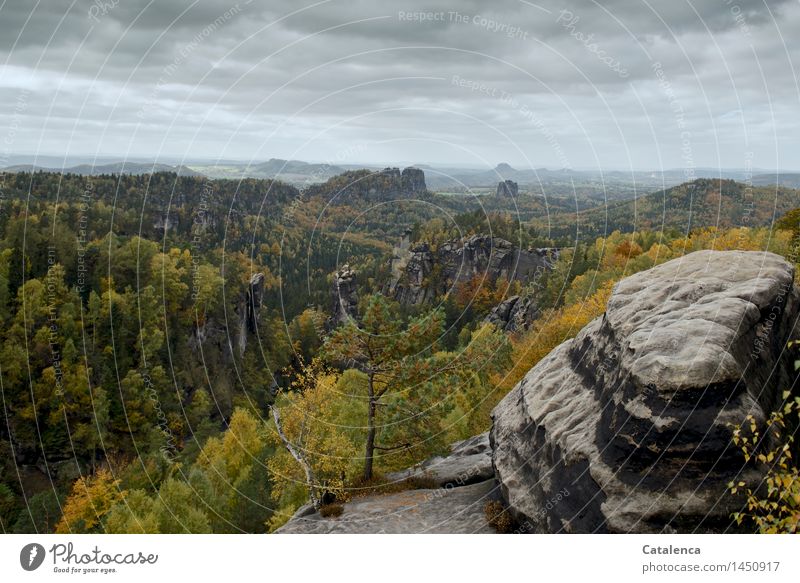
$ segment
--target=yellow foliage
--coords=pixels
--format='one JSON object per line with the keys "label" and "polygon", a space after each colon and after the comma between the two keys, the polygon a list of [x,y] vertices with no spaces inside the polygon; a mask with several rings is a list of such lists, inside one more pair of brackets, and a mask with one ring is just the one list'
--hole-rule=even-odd
{"label": "yellow foliage", "polygon": [[[197,460],[197,465],[206,471],[216,495],[229,498],[232,503],[236,496],[235,486],[243,479],[266,442],[267,438],[263,424],[251,412],[238,407],[232,415],[228,429],[221,437],[212,437],[207,440]],[[262,463],[258,459],[256,463]]]}
{"label": "yellow foliage", "polygon": [[109,470],[101,469],[92,476],[79,478],[73,486],[71,493],[64,506],[63,515],[56,527],[56,534],[82,533],[90,532],[98,526],[101,520],[117,502],[123,499],[126,493],[119,488],[120,481],[114,478]]}
{"label": "yellow foliage", "polygon": [[[359,471],[363,458],[360,445],[364,439],[355,436],[364,428],[353,427],[347,420],[348,414],[365,409],[365,403],[361,395],[344,393],[339,374],[315,374],[306,370],[298,382],[300,390],[287,393],[277,405],[280,411],[281,426],[287,438],[297,450],[301,451],[314,473],[318,489],[332,493],[339,499],[346,498],[346,485]],[[272,497],[277,501],[285,502],[288,497],[293,497],[299,501],[307,498],[307,485],[303,469],[286,449],[274,426],[268,434],[268,439],[277,446],[276,454],[267,461],[273,479]]]}
{"label": "yellow foliage", "polygon": [[561,343],[573,337],[589,322],[603,313],[610,295],[614,282],[607,282],[591,296],[584,301],[555,310],[549,310],[541,315],[529,331],[519,338],[513,340],[513,368],[498,382],[504,393],[508,391],[535,365]]}
{"label": "yellow foliage", "polygon": [[646,254],[653,262],[655,264],[662,263],[673,258],[674,254],[669,246],[661,243],[654,243],[646,253]]}
{"label": "yellow foliage", "polygon": [[[728,483],[729,491],[734,495],[741,490],[746,495],[746,510],[734,513],[733,517],[739,525],[745,523],[755,527],[761,534],[800,533],[800,471],[792,458],[792,449],[794,438],[791,432],[800,418],[800,397],[791,398],[789,392],[784,392],[784,408],[772,413],[767,422],[768,431],[777,439],[777,443],[767,448],[761,447],[763,440],[755,419],[752,415],[747,417],[742,425],[734,427],[733,438],[734,444],[741,449],[746,462],[754,462],[767,467],[763,489],[752,489],[743,481]],[[797,419],[788,420],[789,415]]]}

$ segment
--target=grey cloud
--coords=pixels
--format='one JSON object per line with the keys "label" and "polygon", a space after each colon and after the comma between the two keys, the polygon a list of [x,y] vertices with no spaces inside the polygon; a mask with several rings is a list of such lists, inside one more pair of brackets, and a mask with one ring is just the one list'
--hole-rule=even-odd
{"label": "grey cloud", "polygon": [[[697,142],[697,164],[716,164],[718,140],[723,165],[740,166],[744,149],[757,151],[764,166],[778,163],[800,168],[800,154],[785,144],[797,127],[798,84],[794,73],[800,54],[800,43],[793,38],[800,22],[798,2],[743,0],[648,2],[637,0],[503,2],[412,0],[401,2],[359,0],[299,3],[290,0],[139,2],[127,0],[79,0],[65,16],[62,3],[6,3],[0,12],[0,75],[0,112],[27,131],[15,131],[12,147],[21,151],[60,152],[151,155],[162,147],[171,155],[195,157],[286,157],[299,146],[305,158],[324,160],[356,141],[371,144],[360,162],[392,162],[379,157],[389,152],[420,161],[458,162],[459,146],[468,145],[474,158],[525,163],[523,152],[536,166],[561,164],[553,145],[554,135],[572,165],[657,166],[659,153],[667,167],[682,164],[676,106]],[[398,13],[443,12],[439,20],[418,22],[401,19]],[[454,75],[489,89],[477,92],[452,82]],[[12,111],[23,88],[26,108]],[[659,62],[664,76],[660,85],[652,63]],[[544,130],[531,121],[532,112],[547,125]],[[8,132],[8,121],[0,124],[0,141]],[[466,17],[457,23],[450,11]],[[389,147],[393,135],[401,140]]]}

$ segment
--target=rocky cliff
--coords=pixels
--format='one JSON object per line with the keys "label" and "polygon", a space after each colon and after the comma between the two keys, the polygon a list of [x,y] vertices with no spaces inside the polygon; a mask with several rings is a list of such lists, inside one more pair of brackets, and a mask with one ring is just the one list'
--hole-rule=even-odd
{"label": "rocky cliff", "polygon": [[732,426],[752,414],[763,433],[765,418],[781,404],[781,392],[792,387],[796,379],[792,362],[785,350],[787,340],[796,336],[795,324],[800,314],[800,293],[794,285],[794,267],[771,253],[701,251],[624,279],[615,287],[605,313],[538,363],[494,410],[491,433],[454,445],[450,456],[432,459],[390,477],[396,481],[425,478],[430,482],[425,489],[364,498],[345,504],[341,518],[324,518],[308,509],[291,520],[281,532],[491,532],[483,511],[487,502],[501,499],[515,519],[514,532],[569,533],[613,532],[617,533],[720,532],[735,529],[730,514],[742,508],[742,499],[729,495],[727,485],[732,479],[756,487],[763,479],[766,468],[753,462],[745,464],[740,452],[731,445]]}
{"label": "rocky cliff", "polygon": [[235,300],[232,312],[236,317],[231,319],[229,323],[219,321],[213,318],[205,319],[194,329],[194,333],[189,338],[188,343],[193,352],[199,354],[201,350],[201,345],[209,346],[213,345],[220,353],[224,355],[227,363],[233,362],[234,345],[240,357],[246,352],[249,336],[258,334],[258,328],[265,290],[265,275],[260,272],[252,274],[247,285],[237,296],[232,295]]}
{"label": "rocky cliff", "polygon": [[501,197],[510,197],[515,198],[519,195],[519,190],[518,183],[512,180],[505,180],[500,182],[499,181],[496,191],[496,196]]}
{"label": "rocky cliff", "polygon": [[410,194],[421,194],[427,191],[424,172],[420,169],[411,167],[403,169],[401,176],[401,186],[402,192]]}
{"label": "rocky cliff", "polygon": [[387,294],[404,304],[415,305],[426,303],[447,292],[456,284],[465,282],[477,276],[485,277],[487,282],[493,282],[500,278],[526,282],[537,278],[548,269],[557,257],[557,250],[551,249],[521,250],[505,239],[485,235],[475,235],[460,241],[454,239],[433,250],[426,242],[413,245],[404,244],[396,248],[392,264],[393,277],[386,290]]}
{"label": "rocky cliff", "polygon": [[[793,285],[793,268],[779,257],[770,253],[701,251],[624,279],[615,288],[604,315],[586,326],[575,339],[565,342],[532,369],[494,410],[491,436],[494,469],[504,498],[518,519],[537,532],[691,532],[724,531],[732,525],[730,516],[742,503],[727,493],[726,483],[735,479],[753,486],[761,482],[764,468],[743,464],[741,453],[731,446],[732,425],[753,414],[760,426],[779,403],[781,392],[794,384],[792,365],[784,350],[798,315],[798,291]],[[571,494],[555,506],[547,503],[565,489]]]}
{"label": "rocky cliff", "polygon": [[502,302],[494,308],[486,318],[486,321],[490,322],[506,332],[519,332],[527,329],[539,315],[539,309],[533,298],[515,295]]}
{"label": "rocky cliff", "polygon": [[410,167],[401,170],[391,166],[379,171],[365,170],[358,170],[348,171],[333,177],[321,184],[310,185],[304,192],[309,197],[322,197],[334,204],[353,203],[365,200],[372,201],[382,201],[399,198],[414,198],[424,195],[427,191],[424,173],[421,169]]}
{"label": "rocky cliff", "polygon": [[333,275],[333,281],[331,290],[332,302],[331,316],[329,320],[329,327],[334,328],[345,323],[350,319],[357,318],[358,314],[358,293],[356,277],[356,272],[349,267],[350,266],[346,264]]}

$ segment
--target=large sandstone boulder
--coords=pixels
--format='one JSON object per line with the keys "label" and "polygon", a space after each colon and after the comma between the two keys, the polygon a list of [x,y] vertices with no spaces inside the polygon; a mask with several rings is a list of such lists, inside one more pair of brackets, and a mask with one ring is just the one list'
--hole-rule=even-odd
{"label": "large sandstone boulder", "polygon": [[710,532],[731,529],[731,512],[741,509],[741,500],[727,494],[726,484],[732,479],[759,484],[765,468],[743,464],[741,453],[731,446],[732,426],[752,413],[760,425],[779,403],[782,391],[792,386],[794,370],[785,350],[798,315],[798,291],[793,284],[794,269],[785,260],[771,253],[699,251],[622,280],[615,287],[605,314],[585,327],[575,338],[562,344],[536,365],[494,410],[491,437],[495,473],[505,499],[518,520],[532,532]]}

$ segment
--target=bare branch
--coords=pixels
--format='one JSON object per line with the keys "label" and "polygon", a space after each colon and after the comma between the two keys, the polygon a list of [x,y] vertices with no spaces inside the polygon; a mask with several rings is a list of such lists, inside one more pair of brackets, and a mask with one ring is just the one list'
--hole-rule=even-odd
{"label": "bare branch", "polygon": [[278,435],[291,455],[304,469],[306,480],[309,490],[309,494],[311,503],[316,510],[320,507],[321,499],[317,496],[316,485],[316,479],[311,467],[300,450],[295,447],[284,433],[280,420],[280,415],[277,407],[271,407]]}
{"label": "bare branch", "polygon": [[375,444],[375,449],[383,451],[389,451],[401,449],[407,449],[411,447],[411,443],[404,443],[399,445],[390,447],[383,447],[376,445]]}

